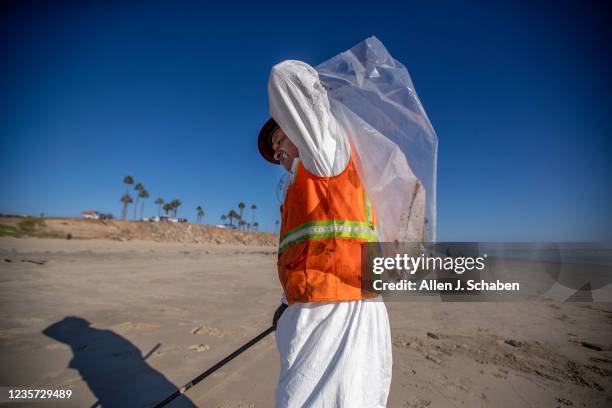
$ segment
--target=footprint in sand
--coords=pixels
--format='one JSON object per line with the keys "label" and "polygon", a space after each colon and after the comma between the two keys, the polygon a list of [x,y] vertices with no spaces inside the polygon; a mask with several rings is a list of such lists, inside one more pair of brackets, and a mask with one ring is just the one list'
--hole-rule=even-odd
{"label": "footprint in sand", "polygon": [[430,406],[431,405],[431,401],[429,400],[416,398],[412,401],[406,402],[403,406],[407,408],[425,408]]}
{"label": "footprint in sand", "polygon": [[226,336],[230,336],[234,333],[230,332],[232,331],[224,330],[204,325],[196,327],[191,330],[191,334],[198,335],[206,335],[215,337],[222,338]]}
{"label": "footprint in sand", "polygon": [[159,327],[160,326],[150,324],[142,323],[124,322],[111,326],[110,329],[117,333],[136,332],[142,332],[151,330]]}
{"label": "footprint in sand", "polygon": [[189,349],[190,350],[198,352],[204,352],[210,350],[210,346],[206,344],[195,344],[188,347]]}

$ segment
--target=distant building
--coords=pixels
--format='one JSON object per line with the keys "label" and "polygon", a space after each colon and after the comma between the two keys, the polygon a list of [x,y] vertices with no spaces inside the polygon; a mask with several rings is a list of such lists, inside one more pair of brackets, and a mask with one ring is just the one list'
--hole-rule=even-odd
{"label": "distant building", "polygon": [[237,227],[233,225],[229,224],[219,224],[215,225],[216,228],[227,229],[237,229]]}
{"label": "distant building", "polygon": [[81,212],[81,214],[84,218],[91,219],[100,219],[102,214],[101,215],[98,211],[90,210],[85,210]]}

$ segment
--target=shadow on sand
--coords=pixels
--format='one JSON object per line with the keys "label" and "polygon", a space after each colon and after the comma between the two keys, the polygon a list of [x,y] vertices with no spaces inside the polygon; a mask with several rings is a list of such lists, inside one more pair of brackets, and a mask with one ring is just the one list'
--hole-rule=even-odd
{"label": "shadow on sand", "polygon": [[[79,371],[80,376],[87,384],[98,400],[94,407],[152,407],[177,389],[177,387],[147,363],[143,357],[139,349],[126,339],[112,331],[93,328],[88,320],[78,317],[68,317],[47,327],[42,333],[51,338],[70,346],[73,353],[73,357],[68,367]],[[181,396],[168,406],[172,408],[196,406],[185,396]]]}

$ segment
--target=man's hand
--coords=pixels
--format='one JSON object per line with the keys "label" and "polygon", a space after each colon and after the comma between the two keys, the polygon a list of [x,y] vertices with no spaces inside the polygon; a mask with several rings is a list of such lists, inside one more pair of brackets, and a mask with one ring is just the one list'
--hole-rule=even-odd
{"label": "man's hand", "polygon": [[281,303],[281,304],[276,310],[273,317],[273,325],[275,331],[276,329],[277,323],[285,309],[289,306],[288,305],[284,303]]}

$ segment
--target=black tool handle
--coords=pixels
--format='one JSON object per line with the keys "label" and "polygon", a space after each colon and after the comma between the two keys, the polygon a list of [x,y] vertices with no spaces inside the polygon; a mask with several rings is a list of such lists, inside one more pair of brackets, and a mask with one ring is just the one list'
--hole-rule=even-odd
{"label": "black tool handle", "polygon": [[159,408],[163,407],[184,393],[189,389],[233,359],[246,350],[262,339],[275,330],[274,326],[271,326],[238,349],[210,368],[176,391],[171,395],[161,402],[157,404],[154,408]]}

